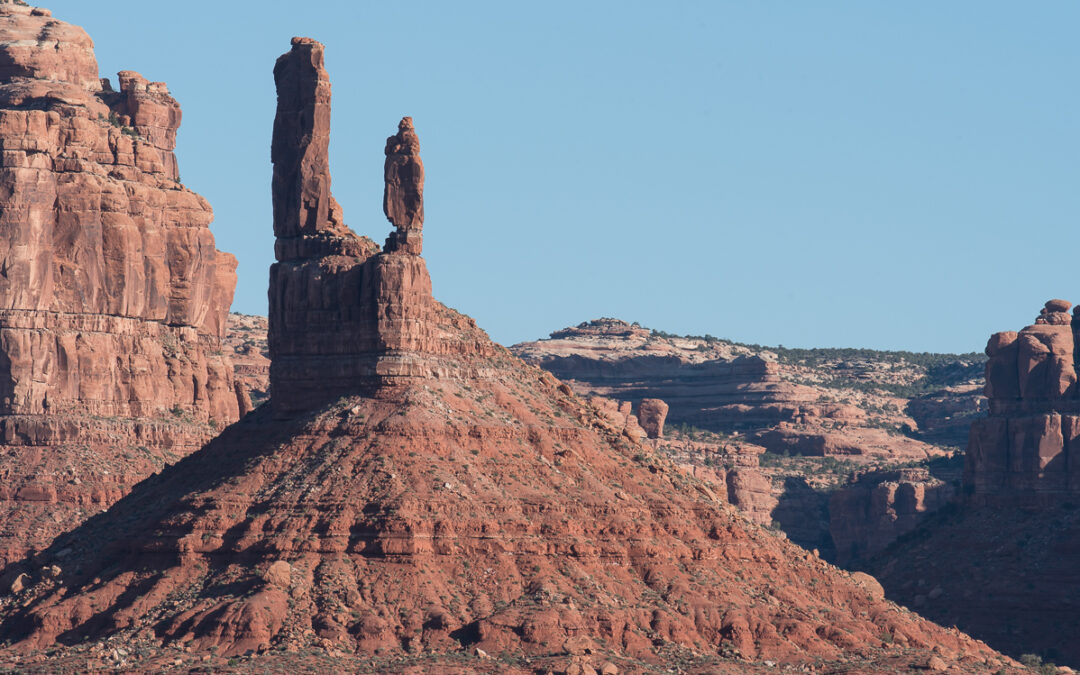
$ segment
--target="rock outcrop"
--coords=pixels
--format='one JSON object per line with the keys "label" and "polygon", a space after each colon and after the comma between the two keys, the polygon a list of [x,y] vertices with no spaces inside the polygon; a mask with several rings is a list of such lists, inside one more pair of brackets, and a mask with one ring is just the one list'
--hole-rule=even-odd
{"label": "rock outcrop", "polygon": [[82,29],[52,18],[50,11],[8,2],[0,5],[0,415],[0,476],[0,561],[39,546],[121,496],[140,479],[197,447],[238,416],[239,406],[228,359],[222,355],[220,343],[236,280],[236,258],[216,250],[209,227],[213,214],[206,200],[181,185],[174,151],[181,110],[163,83],[149,81],[133,71],[120,72],[117,90],[99,76],[91,39]]}
{"label": "rock outcrop", "polygon": [[963,476],[963,498],[957,506],[930,517],[917,529],[865,563],[893,598],[936,620],[961,627],[1013,655],[1036,654],[1060,664],[1080,668],[1080,648],[1076,640],[1076,618],[1080,613],[1080,514],[1076,509],[1080,483],[1080,395],[1077,391],[1076,348],[1080,325],[1066,300],[1051,300],[1045,304],[1034,324],[1023,329],[994,334],[987,343],[986,386],[990,414],[972,423]]}
{"label": "rock outcrop", "polygon": [[[959,672],[984,672],[1007,662],[967,637],[902,612],[861,583],[771,533],[754,526],[634,435],[628,408],[584,400],[549,374],[513,358],[467,319],[423,294],[421,258],[406,251],[345,255],[334,236],[278,226],[280,259],[271,278],[272,405],[256,409],[200,451],[145,482],[105,515],[58,539],[48,551],[6,572],[18,585],[0,613],[0,638],[13,645],[4,656],[47,647],[54,658],[79,658],[88,643],[110,635],[141,656],[141,671],[176,665],[162,643],[182,644],[215,668],[231,656],[281,647],[277,654],[320,648],[322,669],[427,672],[459,670],[446,659],[472,657],[461,670],[575,672],[666,669],[676,661],[686,670],[755,671],[783,664],[798,670],[855,666],[862,672],[908,672],[935,656]],[[322,81],[320,44],[300,39],[276,69],[280,91],[293,92],[295,83]],[[298,371],[302,363],[326,378],[327,393]],[[331,377],[334,363],[355,371],[352,383]],[[331,318],[353,331],[328,334]],[[326,318],[335,298],[351,303]]]}
{"label": "rock outcrop", "polygon": [[410,116],[401,120],[397,134],[388,138],[385,150],[386,158],[384,168],[384,192],[383,209],[386,216],[396,228],[386,242],[386,252],[394,252],[399,250],[416,255],[422,252],[422,231],[424,215],[423,197],[424,169],[419,152],[419,142]]}
{"label": "rock outcrop", "polygon": [[671,458],[682,471],[715,487],[714,494],[720,499],[737,507],[750,520],[761,525],[771,525],[777,501],[770,479],[760,471],[759,458],[764,449],[751,444],[731,442],[721,444],[681,439],[668,439],[654,442],[653,446],[665,456]]}
{"label": "rock outcrop", "polygon": [[269,377],[270,363],[267,336],[268,320],[262,316],[231,313],[228,318],[225,344],[232,362],[236,386],[241,388],[254,408],[269,399]]}
{"label": "rock outcrop", "polygon": [[593,393],[639,404],[643,398],[660,398],[670,405],[669,421],[678,424],[686,424],[705,429],[726,431],[754,429],[797,418],[804,406],[811,406],[819,399],[816,390],[782,381],[776,358],[738,345],[717,341],[698,345],[697,341],[655,336],[647,329],[615,319],[600,319],[552,333],[550,339],[516,345],[511,350],[519,356],[572,383],[580,393]]}
{"label": "rock outcrop", "polygon": [[665,423],[669,408],[666,402],[660,399],[652,398],[646,398],[641,401],[638,414],[639,422],[647,434],[649,438],[657,439],[662,437]]}
{"label": "rock outcrop", "polygon": [[1005,501],[1057,502],[1063,494],[1080,494],[1080,393],[1077,386],[1076,355],[1075,345],[1080,338],[1080,322],[1068,313],[1070,302],[1052,299],[1045,305],[1035,323],[1018,332],[1008,331],[993,335],[987,344],[986,394],[989,399],[989,416],[973,423],[970,433],[965,471],[965,491],[977,502]]}

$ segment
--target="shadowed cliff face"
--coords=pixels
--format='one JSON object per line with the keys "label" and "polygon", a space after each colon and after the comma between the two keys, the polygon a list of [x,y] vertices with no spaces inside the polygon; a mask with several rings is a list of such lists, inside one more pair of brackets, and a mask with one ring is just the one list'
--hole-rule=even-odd
{"label": "shadowed cliff face", "polygon": [[99,77],[91,39],[82,29],[52,18],[50,11],[8,3],[0,5],[0,419],[0,559],[9,559],[47,541],[122,496],[136,481],[204,444],[222,426],[238,419],[239,407],[229,362],[222,354],[220,341],[236,281],[236,258],[217,250],[208,226],[214,216],[206,200],[181,185],[174,149],[182,112],[163,82],[151,82],[134,71],[122,71],[115,86]]}

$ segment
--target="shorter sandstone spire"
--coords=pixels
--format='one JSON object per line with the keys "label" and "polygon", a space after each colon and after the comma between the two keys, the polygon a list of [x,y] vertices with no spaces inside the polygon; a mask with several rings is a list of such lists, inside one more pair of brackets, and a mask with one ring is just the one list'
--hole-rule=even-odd
{"label": "shorter sandstone spire", "polygon": [[399,124],[398,133],[388,138],[385,150],[386,158],[384,168],[385,186],[383,208],[388,219],[397,229],[388,238],[385,249],[388,253],[398,251],[419,255],[422,250],[422,230],[424,217],[423,200],[424,168],[419,152],[419,143],[411,117],[404,117]]}

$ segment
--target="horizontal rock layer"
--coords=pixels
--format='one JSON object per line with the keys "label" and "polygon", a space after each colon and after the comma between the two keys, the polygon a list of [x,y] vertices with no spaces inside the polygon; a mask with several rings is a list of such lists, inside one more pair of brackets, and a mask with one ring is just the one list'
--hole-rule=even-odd
{"label": "horizontal rock layer", "polygon": [[[872,358],[861,364],[840,362],[812,368],[778,360],[777,354],[763,348],[736,344],[713,338],[680,337],[651,331],[616,319],[599,319],[552,333],[550,339],[513,345],[513,353],[569,382],[580,394],[595,394],[630,401],[635,405],[648,398],[659,398],[668,404],[667,423],[726,433],[742,433],[772,452],[828,456],[876,457],[912,460],[940,454],[940,450],[918,438],[906,438],[893,432],[906,425],[914,432],[919,424],[903,410],[907,402],[889,394],[887,389],[873,391],[867,371],[887,384],[903,383],[922,372],[913,363],[895,373],[893,381]],[[948,404],[953,410],[940,416],[936,396],[920,402],[912,412],[934,429],[935,437],[953,441],[956,432],[949,429],[952,415],[969,413],[974,397],[957,393]],[[836,381],[840,370],[848,374],[848,382]]]}

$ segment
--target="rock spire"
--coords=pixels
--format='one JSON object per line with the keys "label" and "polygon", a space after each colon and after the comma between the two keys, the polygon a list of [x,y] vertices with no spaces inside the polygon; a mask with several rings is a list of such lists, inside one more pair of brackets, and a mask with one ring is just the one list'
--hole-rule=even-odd
{"label": "rock spire", "polygon": [[338,233],[343,227],[341,208],[332,196],[328,154],[330,126],[331,85],[324,65],[324,46],[309,38],[296,37],[292,42],[292,50],[278,59],[274,69],[274,76],[278,91],[278,105],[275,119],[271,152],[273,167],[273,201],[275,236],[283,238],[327,232]]}
{"label": "rock spire", "polygon": [[465,347],[440,340],[433,330],[436,304],[432,298],[430,277],[421,253],[423,167],[411,118],[404,118],[386,146],[384,209],[396,229],[390,236],[384,253],[370,238],[359,236],[344,225],[340,209],[331,196],[328,157],[331,96],[323,45],[309,38],[293,38],[291,50],[278,59],[274,71],[278,100],[272,145],[275,248],[278,262],[271,267],[269,326],[271,397],[274,410],[283,417],[298,414],[333,398],[352,393],[385,394],[389,386],[447,367],[430,359]]}
{"label": "rock spire", "polygon": [[419,142],[411,117],[405,117],[399,122],[398,133],[388,138],[386,143],[384,173],[385,182],[383,208],[388,219],[396,228],[385,243],[387,252],[399,251],[419,255],[422,250],[422,231],[424,216],[423,194],[424,168],[419,153]]}

